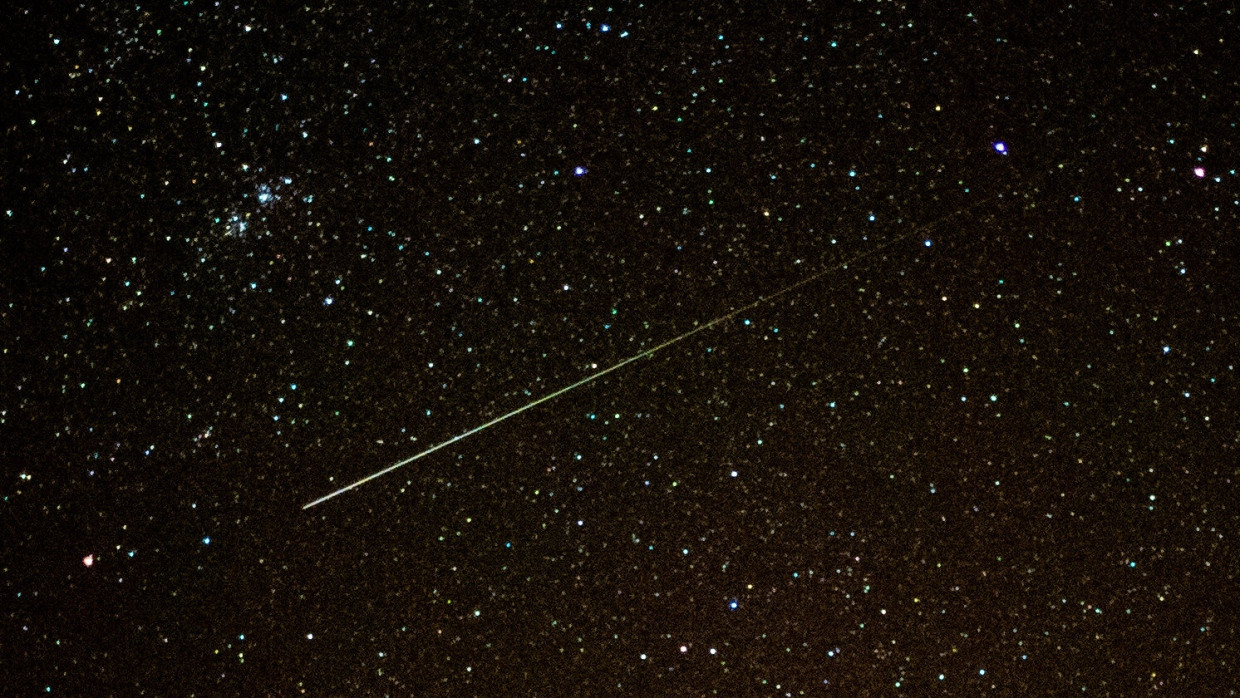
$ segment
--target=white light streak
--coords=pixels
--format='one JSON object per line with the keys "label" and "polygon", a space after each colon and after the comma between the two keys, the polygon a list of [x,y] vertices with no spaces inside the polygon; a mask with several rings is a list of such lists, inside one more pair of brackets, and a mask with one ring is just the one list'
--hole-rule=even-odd
{"label": "white light streak", "polygon": [[897,243],[985,203],[989,203],[992,198],[979,201],[930,223],[893,238],[886,242],[847,260],[827,267],[768,296],[761,296],[756,300],[698,326],[660,344],[623,360],[531,402],[402,460],[305,504],[302,510],[307,510],[416,461],[452,444],[478,433],[613,372],[643,358],[650,357],[662,350],[697,334],[734,318],[740,314],[772,301],[818,280],[831,273],[848,267]]}

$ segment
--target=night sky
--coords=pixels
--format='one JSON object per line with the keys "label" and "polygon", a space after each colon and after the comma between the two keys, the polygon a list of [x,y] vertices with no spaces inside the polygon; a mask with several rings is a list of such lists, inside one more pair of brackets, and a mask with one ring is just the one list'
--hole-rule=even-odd
{"label": "night sky", "polygon": [[[1240,212],[1237,15],[1234,3],[1048,3],[1033,11],[950,2],[742,3],[674,9],[630,3],[547,7],[535,2],[384,8],[267,9],[191,1],[4,10],[0,232],[0,663],[6,695],[796,696],[809,695],[1229,695],[1238,679],[1237,489]],[[314,507],[313,500],[632,358],[627,364]]]}

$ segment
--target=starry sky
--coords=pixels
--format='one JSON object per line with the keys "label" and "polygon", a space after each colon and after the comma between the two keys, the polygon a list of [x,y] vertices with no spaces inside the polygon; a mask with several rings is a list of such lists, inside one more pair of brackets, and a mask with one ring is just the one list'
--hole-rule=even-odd
{"label": "starry sky", "polygon": [[[187,1],[4,9],[0,207],[1,667],[12,695],[960,695],[1224,695],[1235,681],[1240,643],[1229,600],[1237,586],[1237,231],[1240,219],[1234,3],[1046,3],[1027,11],[987,2],[718,3],[678,9],[638,4],[451,3],[412,10],[370,3],[276,9]],[[625,361],[623,366],[308,510],[306,503]]]}

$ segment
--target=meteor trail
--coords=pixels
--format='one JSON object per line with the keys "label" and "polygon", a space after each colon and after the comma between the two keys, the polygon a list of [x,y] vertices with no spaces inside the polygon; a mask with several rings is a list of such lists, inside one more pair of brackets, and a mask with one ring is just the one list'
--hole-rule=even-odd
{"label": "meteor trail", "polygon": [[875,254],[923,230],[934,227],[951,218],[993,200],[989,198],[977,202],[907,233],[894,237],[870,250],[857,255],[843,262],[829,266],[768,296],[761,296],[756,300],[700,325],[654,347],[641,352],[518,408],[460,434],[312,501],[302,507],[304,511],[316,506],[455,443],[606,375],[642,358],[649,357],[662,350],[687,338],[725,322],[744,312],[776,299],[825,276]]}

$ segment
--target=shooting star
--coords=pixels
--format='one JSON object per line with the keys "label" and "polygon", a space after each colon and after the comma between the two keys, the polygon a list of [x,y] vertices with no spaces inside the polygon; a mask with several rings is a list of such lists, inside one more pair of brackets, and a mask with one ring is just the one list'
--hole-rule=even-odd
{"label": "shooting star", "polygon": [[768,296],[761,296],[756,300],[693,328],[652,348],[645,350],[531,402],[433,446],[305,504],[302,510],[307,510],[363,485],[458,442],[589,383],[641,359],[649,357],[696,334],[726,322],[747,311],[771,302],[778,298],[816,281],[833,272],[844,269],[891,246],[916,234],[994,199],[983,199],[923,226],[918,227],[843,262],[829,266]]}

